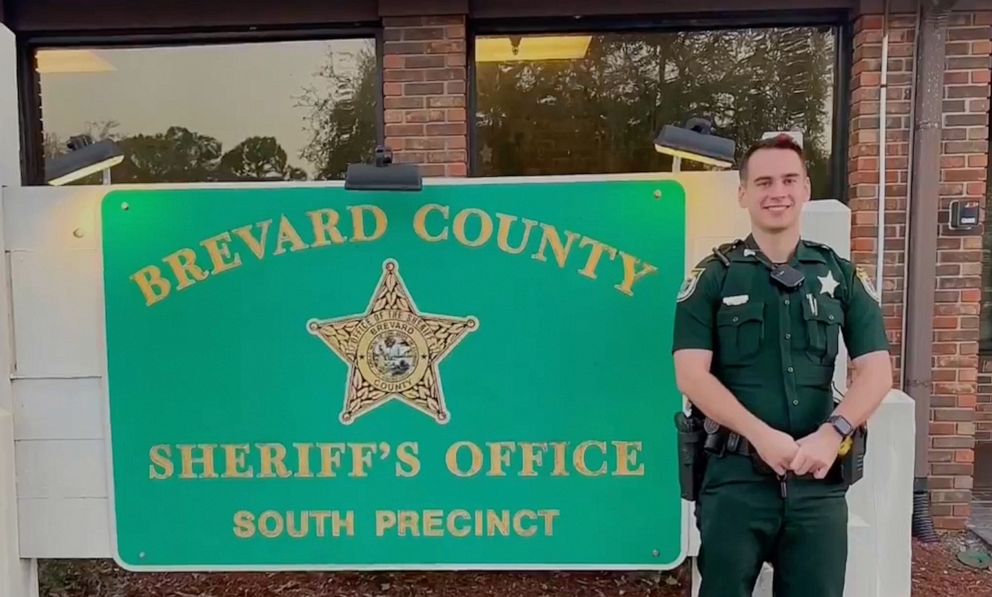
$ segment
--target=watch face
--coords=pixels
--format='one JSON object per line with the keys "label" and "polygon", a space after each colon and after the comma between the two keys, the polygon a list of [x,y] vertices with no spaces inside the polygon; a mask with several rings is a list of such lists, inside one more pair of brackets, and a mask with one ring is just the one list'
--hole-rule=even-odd
{"label": "watch face", "polygon": [[840,417],[835,417],[831,419],[831,421],[834,427],[845,437],[849,435],[853,432],[853,429],[849,422],[847,422],[844,418]]}

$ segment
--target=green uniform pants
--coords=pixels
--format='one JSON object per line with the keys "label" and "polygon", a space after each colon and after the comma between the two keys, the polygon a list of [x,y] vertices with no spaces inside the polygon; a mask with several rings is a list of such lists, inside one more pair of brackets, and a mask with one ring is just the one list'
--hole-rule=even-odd
{"label": "green uniform pants", "polygon": [[709,457],[702,488],[696,507],[697,523],[701,537],[698,567],[702,578],[699,597],[751,597],[757,577],[764,562],[768,562],[774,567],[773,594],[777,597],[842,597],[846,570],[848,510],[843,486],[807,479],[787,479],[786,498],[782,496],[778,478],[757,473],[748,457],[728,454],[722,457]]}

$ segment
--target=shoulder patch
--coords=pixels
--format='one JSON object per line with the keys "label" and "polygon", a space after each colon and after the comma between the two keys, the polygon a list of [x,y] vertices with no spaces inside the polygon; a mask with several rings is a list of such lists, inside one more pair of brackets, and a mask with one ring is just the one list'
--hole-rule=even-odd
{"label": "shoulder patch", "polygon": [[698,286],[698,282],[706,267],[697,267],[692,269],[683,282],[679,290],[677,298],[677,302],[681,302],[692,296]]}
{"label": "shoulder patch", "polygon": [[872,281],[864,270],[859,266],[855,266],[855,273],[857,278],[869,296],[878,303],[881,304],[881,298],[878,292],[873,285]]}

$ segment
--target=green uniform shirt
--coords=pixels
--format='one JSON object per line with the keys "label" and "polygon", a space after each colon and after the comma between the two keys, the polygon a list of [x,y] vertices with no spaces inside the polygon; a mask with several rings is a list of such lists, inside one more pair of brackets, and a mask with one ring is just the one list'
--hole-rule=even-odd
{"label": "green uniform shirt", "polygon": [[806,276],[802,286],[789,292],[771,280],[769,269],[761,260],[751,237],[719,248],[729,261],[729,267],[713,254],[700,262],[687,278],[679,294],[675,316],[673,349],[705,349],[713,352],[711,371],[749,411],[772,427],[798,438],[815,431],[834,410],[832,382],[841,333],[850,358],[889,348],[878,298],[868,278],[862,271],[824,245],[802,240],[789,264]]}

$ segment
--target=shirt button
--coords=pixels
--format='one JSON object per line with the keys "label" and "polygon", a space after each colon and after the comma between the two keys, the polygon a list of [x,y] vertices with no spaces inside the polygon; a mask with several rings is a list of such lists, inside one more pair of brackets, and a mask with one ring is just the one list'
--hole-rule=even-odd
{"label": "shirt button", "polygon": [[799,405],[799,401],[798,400],[794,400],[793,402],[793,406],[794,405],[798,406]]}
{"label": "shirt button", "polygon": [[794,369],[791,366],[787,368],[787,370],[789,373],[793,373]]}
{"label": "shirt button", "polygon": [[790,300],[789,299],[785,299],[784,303],[786,304],[784,305],[788,305],[790,304]]}
{"label": "shirt button", "polygon": [[739,317],[736,316],[732,318],[733,323],[734,322],[738,322],[739,318]]}
{"label": "shirt button", "polygon": [[788,340],[792,339],[791,338],[791,333],[786,333],[785,335],[785,339]]}

